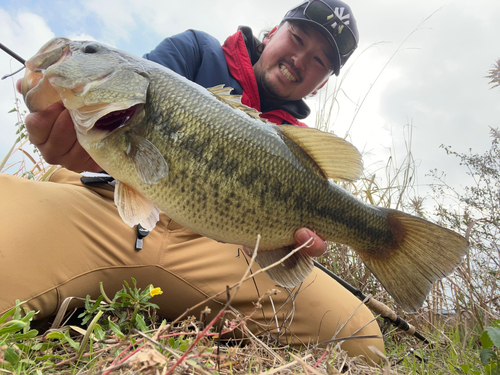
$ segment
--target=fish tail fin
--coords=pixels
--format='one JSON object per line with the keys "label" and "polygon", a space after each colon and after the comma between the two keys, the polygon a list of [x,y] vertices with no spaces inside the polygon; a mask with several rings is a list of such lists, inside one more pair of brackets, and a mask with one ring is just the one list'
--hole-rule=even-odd
{"label": "fish tail fin", "polygon": [[433,282],[452,273],[461,261],[468,248],[468,241],[462,236],[452,231],[420,218],[396,210],[379,208],[387,213],[394,240],[382,248],[366,252],[359,252],[360,257],[366,265],[405,311],[415,311],[421,307],[431,289]]}
{"label": "fish tail fin", "polygon": [[296,252],[286,259],[282,261],[280,261],[293,250],[293,246],[288,246],[283,248],[271,250],[262,250],[258,251],[255,261],[263,268],[265,268],[277,262],[282,262],[268,269],[266,272],[270,278],[279,284],[284,287],[292,288],[301,284],[304,280],[312,271],[314,267],[311,257],[301,250]]}

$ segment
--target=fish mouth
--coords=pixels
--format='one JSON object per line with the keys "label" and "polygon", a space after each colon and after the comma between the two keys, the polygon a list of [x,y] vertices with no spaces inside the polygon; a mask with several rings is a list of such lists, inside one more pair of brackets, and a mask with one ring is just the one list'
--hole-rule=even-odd
{"label": "fish mouth", "polygon": [[94,123],[94,128],[108,132],[111,132],[125,125],[134,115],[136,111],[141,104],[138,104],[123,110],[119,110],[111,112],[105,115]]}

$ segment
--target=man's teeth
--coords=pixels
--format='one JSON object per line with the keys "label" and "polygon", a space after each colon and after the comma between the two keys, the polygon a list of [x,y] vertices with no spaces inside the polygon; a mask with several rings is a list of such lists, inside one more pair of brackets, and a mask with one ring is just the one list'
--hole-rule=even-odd
{"label": "man's teeth", "polygon": [[281,71],[284,75],[289,81],[296,82],[297,80],[289,71],[285,66],[280,64],[280,69]]}

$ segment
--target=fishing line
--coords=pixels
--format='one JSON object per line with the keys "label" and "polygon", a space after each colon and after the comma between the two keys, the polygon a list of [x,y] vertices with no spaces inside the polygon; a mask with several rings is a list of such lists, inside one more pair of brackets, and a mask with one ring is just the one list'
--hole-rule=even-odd
{"label": "fishing line", "polygon": [[26,60],[24,59],[13,51],[1,43],[0,44],[0,48],[12,57],[18,61],[22,64],[23,64],[23,67],[16,71],[16,72],[5,75],[0,79],[3,80],[12,76],[18,73],[24,69]]}

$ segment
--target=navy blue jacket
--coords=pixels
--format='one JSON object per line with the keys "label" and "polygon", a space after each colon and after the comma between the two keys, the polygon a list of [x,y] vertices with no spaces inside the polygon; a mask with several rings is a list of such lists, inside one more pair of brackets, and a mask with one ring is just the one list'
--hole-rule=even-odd
{"label": "navy blue jacket", "polygon": [[170,69],[192,81],[206,88],[214,87],[218,85],[223,84],[234,89],[231,94],[240,95],[244,92],[240,85],[230,74],[227,65],[224,53],[218,40],[212,36],[204,32],[192,30],[188,30],[184,32],[165,39],[151,52],[142,56],[147,59],[156,62]]}

